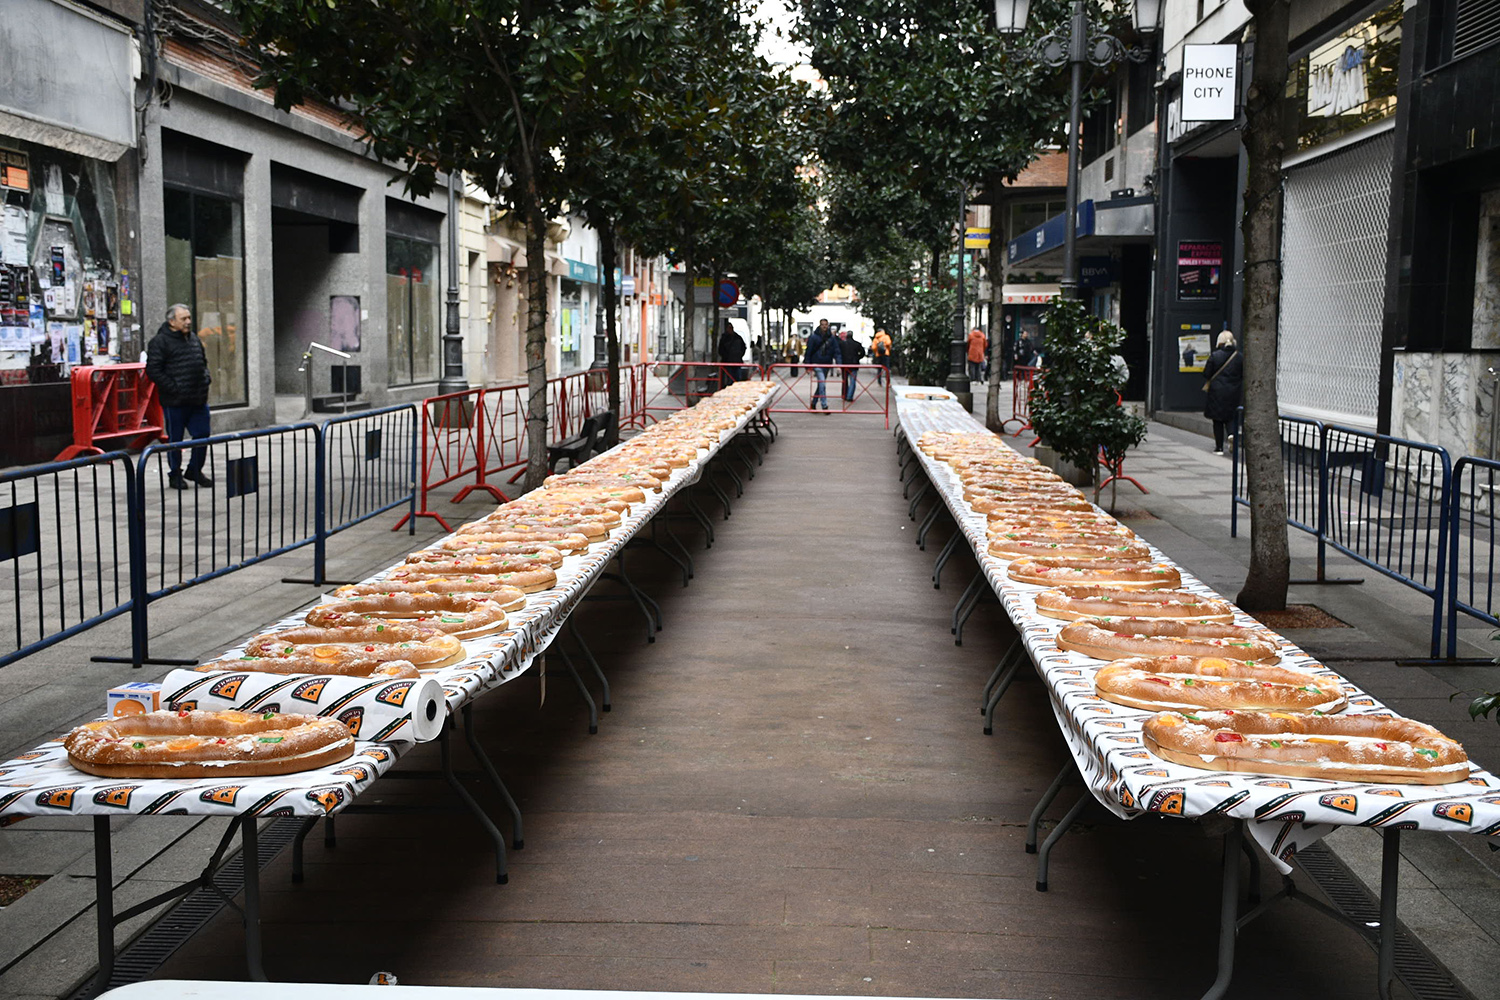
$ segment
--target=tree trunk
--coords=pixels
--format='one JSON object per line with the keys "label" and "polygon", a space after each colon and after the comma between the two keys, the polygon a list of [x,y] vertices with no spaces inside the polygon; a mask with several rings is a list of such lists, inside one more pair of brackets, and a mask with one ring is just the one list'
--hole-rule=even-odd
{"label": "tree trunk", "polygon": [[619,423],[622,416],[620,377],[620,346],[617,325],[617,306],[618,298],[614,275],[616,266],[617,251],[613,222],[609,219],[601,219],[596,227],[600,242],[601,261],[603,268],[603,293],[608,373],[608,408],[617,416],[612,439],[605,443],[612,447],[618,440]]}
{"label": "tree trunk", "polygon": [[548,300],[548,273],[545,248],[547,219],[540,206],[535,201],[526,209],[527,275],[527,318],[525,352],[527,367],[528,397],[526,423],[528,441],[527,464],[524,486],[527,491],[540,487],[547,475],[548,413],[546,356]]}
{"label": "tree trunk", "polygon": [[990,279],[991,285],[990,316],[990,343],[989,347],[990,377],[987,388],[986,427],[995,433],[1003,433],[1005,416],[1000,410],[1000,387],[1003,374],[1004,351],[1003,292],[1003,274],[996,259],[995,247],[1004,246],[1004,232],[992,234],[990,257]]}
{"label": "tree trunk", "polygon": [[683,360],[688,363],[698,360],[695,341],[695,301],[696,295],[694,261],[690,250],[685,250],[684,254],[685,284],[684,331],[684,349]]}
{"label": "tree trunk", "polygon": [[1280,295],[1280,224],[1282,208],[1281,167],[1283,150],[1285,93],[1288,71],[1288,42],[1289,0],[1246,0],[1253,19],[1249,27],[1254,40],[1253,68],[1245,105],[1246,123],[1242,136],[1248,162],[1242,228],[1245,261],[1242,293],[1244,373],[1244,422],[1242,447],[1246,448],[1251,530],[1251,559],[1246,580],[1236,599],[1245,610],[1271,610],[1285,608],[1290,572],[1285,484],[1279,433],[1277,386],[1277,341]]}
{"label": "tree trunk", "polygon": [[705,350],[708,361],[722,361],[718,354],[717,346],[721,333],[721,311],[718,295],[718,290],[721,279],[717,264],[712,269],[713,285],[711,295],[712,301],[711,305],[712,315],[711,329],[706,339]]}

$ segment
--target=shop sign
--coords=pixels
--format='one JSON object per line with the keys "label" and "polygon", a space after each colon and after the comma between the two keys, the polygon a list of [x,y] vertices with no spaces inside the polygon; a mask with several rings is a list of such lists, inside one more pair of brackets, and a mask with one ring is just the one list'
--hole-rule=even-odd
{"label": "shop sign", "polygon": [[632,296],[636,294],[635,276],[627,275],[619,276],[619,294],[623,296]]}
{"label": "shop sign", "polygon": [[1055,283],[1037,283],[1033,284],[1007,284],[1002,286],[1003,305],[1044,305],[1049,303],[1060,294],[1060,285]]}
{"label": "shop sign", "polygon": [[1193,242],[1183,241],[1178,243],[1177,266],[1177,301],[1217,301],[1221,294],[1221,278],[1223,262],[1223,242]]}
{"label": "shop sign", "polygon": [[598,284],[598,266],[570,259],[566,259],[570,279],[585,283]]}
{"label": "shop sign", "polygon": [[1182,102],[1181,115],[1185,121],[1214,121],[1231,120],[1235,117],[1238,47],[1234,44],[1218,44],[1208,45],[1188,44],[1183,50]]}
{"label": "shop sign", "polygon": [[0,147],[0,187],[26,192],[30,190],[29,173],[29,156],[26,152]]}
{"label": "shop sign", "polygon": [[1118,283],[1118,270],[1117,263],[1112,257],[1084,257],[1079,259],[1079,273],[1081,286],[1087,288],[1098,288],[1105,287]]}
{"label": "shop sign", "polygon": [[964,249],[989,249],[991,241],[991,231],[989,227],[967,227],[965,232]]}

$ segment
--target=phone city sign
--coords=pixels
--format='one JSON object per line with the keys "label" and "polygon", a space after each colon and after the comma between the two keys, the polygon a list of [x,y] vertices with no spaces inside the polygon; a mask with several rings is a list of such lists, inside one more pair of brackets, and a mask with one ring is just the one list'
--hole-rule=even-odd
{"label": "phone city sign", "polygon": [[1183,47],[1182,93],[1181,119],[1185,121],[1206,121],[1231,120],[1235,117],[1238,47],[1234,44],[1190,44]]}

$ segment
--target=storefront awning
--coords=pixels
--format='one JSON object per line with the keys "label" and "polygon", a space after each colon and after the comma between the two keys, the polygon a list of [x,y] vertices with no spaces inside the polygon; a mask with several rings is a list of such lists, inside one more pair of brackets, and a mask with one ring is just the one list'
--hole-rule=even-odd
{"label": "storefront awning", "polygon": [[[1090,251],[1097,252],[1122,243],[1149,241],[1154,233],[1154,197],[1148,195],[1116,198],[1105,201],[1085,200],[1079,204],[1074,233],[1079,252]],[[1041,263],[1056,263],[1065,241],[1064,212],[1007,243],[1007,263],[1013,266],[1022,262]]]}
{"label": "storefront awning", "polygon": [[1003,305],[1047,304],[1060,293],[1060,285],[1053,283],[1032,283],[1030,284],[1006,284],[1002,286]]}

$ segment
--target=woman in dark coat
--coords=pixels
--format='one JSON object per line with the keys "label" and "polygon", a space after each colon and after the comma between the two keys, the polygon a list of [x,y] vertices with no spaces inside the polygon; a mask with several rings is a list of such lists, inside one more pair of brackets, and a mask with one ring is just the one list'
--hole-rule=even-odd
{"label": "woman in dark coat", "polygon": [[1234,336],[1230,331],[1224,330],[1218,336],[1215,349],[1205,363],[1203,374],[1207,382],[1204,415],[1213,421],[1216,454],[1223,454],[1225,443],[1226,425],[1234,421],[1240,404],[1243,378],[1243,357],[1238,350]]}

